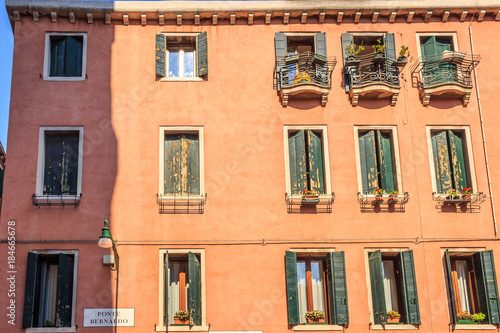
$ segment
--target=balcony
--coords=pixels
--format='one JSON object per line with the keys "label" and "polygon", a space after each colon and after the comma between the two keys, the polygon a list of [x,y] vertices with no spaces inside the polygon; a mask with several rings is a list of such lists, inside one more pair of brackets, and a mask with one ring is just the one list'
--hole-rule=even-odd
{"label": "balcony", "polygon": [[344,68],[346,90],[349,94],[352,106],[357,106],[360,98],[367,99],[377,99],[390,98],[390,102],[393,107],[396,104],[400,89],[399,75],[406,62],[399,62],[387,57],[378,57],[373,53],[356,57],[356,61],[346,61]]}
{"label": "balcony", "polygon": [[280,95],[282,105],[287,106],[290,97],[298,99],[309,99],[320,98],[322,106],[326,105],[331,85],[331,74],[336,64],[336,57],[328,58],[319,54],[310,52],[305,52],[300,54],[295,54],[288,56],[277,62],[276,67],[276,71],[277,89]]}
{"label": "balcony", "polygon": [[423,105],[428,105],[431,97],[450,98],[461,98],[463,106],[467,106],[469,102],[472,89],[472,72],[479,62],[481,56],[475,55],[468,55],[464,53],[449,51],[445,51],[441,54],[419,58],[412,68],[412,81],[417,83],[422,101]]}

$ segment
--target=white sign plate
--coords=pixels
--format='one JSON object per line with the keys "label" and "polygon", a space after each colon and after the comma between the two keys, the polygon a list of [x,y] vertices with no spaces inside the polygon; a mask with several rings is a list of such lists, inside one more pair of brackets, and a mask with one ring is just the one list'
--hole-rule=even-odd
{"label": "white sign plate", "polygon": [[101,308],[99,309],[84,309],[84,316],[83,327],[116,327],[114,326],[123,327],[134,327],[135,308]]}

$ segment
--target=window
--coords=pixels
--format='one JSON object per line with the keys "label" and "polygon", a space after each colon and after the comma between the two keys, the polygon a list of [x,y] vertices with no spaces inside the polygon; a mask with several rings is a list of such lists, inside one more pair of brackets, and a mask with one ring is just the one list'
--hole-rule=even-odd
{"label": "window", "polygon": [[76,330],[75,320],[77,273],[78,251],[42,251],[28,253],[23,320],[23,328],[52,328],[58,332],[68,332]]}
{"label": "window", "polygon": [[460,67],[455,63],[444,61],[443,56],[443,52],[456,51],[458,50],[457,43],[457,38],[455,34],[439,33],[434,34],[418,34],[418,41],[420,46],[419,53],[426,65],[422,70],[423,85],[427,86],[456,81],[458,75],[460,71]]}
{"label": "window", "polygon": [[166,34],[160,34],[156,35],[156,74],[162,77],[168,78],[172,80],[193,80],[208,73],[207,32],[197,34],[190,33]]}
{"label": "window", "polygon": [[204,169],[203,156],[203,127],[161,127],[160,130],[160,194],[170,196],[192,196],[204,194],[204,180],[203,173]]}
{"label": "window", "polygon": [[483,323],[497,324],[500,323],[498,292],[495,268],[493,255],[493,251],[461,252],[450,250],[445,250],[444,253],[448,283],[448,290],[450,309],[452,313],[452,322],[459,325],[457,314],[465,311],[471,314],[482,312],[486,317]]}
{"label": "window", "polygon": [[298,325],[306,323],[305,315],[306,311],[320,310],[324,312],[325,316],[325,323],[332,325],[344,325],[349,323],[344,252],[339,251],[337,252],[312,251],[298,252],[287,251],[285,256],[286,268],[287,295],[288,305],[288,316],[290,325]]}
{"label": "window", "polygon": [[331,193],[330,182],[330,176],[328,152],[328,146],[326,134],[326,126],[314,126],[310,127],[292,126],[285,126],[285,155],[287,186],[287,193],[296,194],[301,194],[305,190],[310,190],[320,194],[324,194]]}
{"label": "window", "polygon": [[420,324],[420,319],[415,271],[412,250],[408,250],[400,251],[388,249],[384,250],[367,251],[368,264],[369,270],[369,285],[371,300],[372,319],[374,324],[378,325],[387,323],[387,312],[392,311],[398,312],[401,316],[401,322],[407,324]]}
{"label": "window", "polygon": [[174,323],[174,316],[177,311],[188,311],[190,315],[189,321],[191,326],[206,326],[205,311],[205,285],[204,250],[196,249],[188,250],[170,249],[160,251],[160,287],[161,297],[160,322],[163,323],[164,329],[169,326],[168,331],[182,330],[184,327],[176,327]]}
{"label": "window", "polygon": [[87,37],[86,33],[46,33],[45,55],[44,70],[44,80],[67,81],[84,80],[86,75],[86,59]]}
{"label": "window", "polygon": [[399,152],[396,145],[397,133],[395,126],[367,127],[368,126],[360,127],[355,126],[355,134],[357,137],[356,144],[358,168],[358,181],[360,185],[360,192],[363,194],[373,194],[377,188],[382,188],[384,192],[388,194],[393,191],[401,192],[401,179],[399,171]]}
{"label": "window", "polygon": [[472,159],[472,153],[469,147],[471,147],[469,129],[468,127],[449,127],[445,128],[435,127],[428,127],[428,137],[430,148],[431,169],[433,184],[433,191],[440,194],[447,194],[453,189],[459,191],[467,187],[472,187],[474,193],[477,189],[473,176],[474,174]]}
{"label": "window", "polygon": [[83,145],[83,127],[43,127],[40,129],[38,159],[37,195],[56,196],[76,196],[81,194],[82,165]]}

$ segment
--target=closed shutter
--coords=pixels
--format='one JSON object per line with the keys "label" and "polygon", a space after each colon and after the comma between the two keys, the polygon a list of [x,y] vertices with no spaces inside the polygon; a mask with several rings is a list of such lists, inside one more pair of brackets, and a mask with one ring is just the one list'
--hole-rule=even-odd
{"label": "closed shutter", "polygon": [[403,300],[406,320],[406,323],[411,324],[420,324],[421,322],[420,318],[418,297],[414,263],[413,256],[413,250],[405,251],[400,253],[401,273],[402,296]]}
{"label": "closed shutter", "polygon": [[39,265],[39,258],[37,254],[29,252],[27,258],[26,280],[25,285],[25,294],[23,314],[23,318],[22,327],[25,328],[33,327],[33,324],[36,319],[34,316],[36,284],[38,279]]}
{"label": "closed shutter", "polygon": [[72,311],[73,287],[74,259],[73,255],[59,254],[58,257],[58,268],[57,291],[57,321],[59,327],[71,327]]}
{"label": "closed shutter", "polygon": [[336,252],[331,252],[327,254],[327,261],[328,283],[330,291],[329,302],[330,300],[330,324],[345,325],[349,323],[348,304],[345,265],[345,259],[343,250]]}
{"label": "closed shutter", "polygon": [[50,36],[50,46],[51,50],[50,63],[50,76],[59,77],[64,76],[65,72],[65,67],[64,69],[66,55],[65,57],[67,38],[62,36]]}
{"label": "closed shutter", "polygon": [[200,183],[199,179],[200,175],[199,164],[199,136],[196,134],[166,134],[164,146],[164,194],[200,194]]}
{"label": "closed shutter", "polygon": [[[342,33],[341,36],[341,40],[342,48],[343,52],[342,52],[344,64],[347,60],[347,56],[346,49],[353,39],[353,34],[347,33]],[[350,69],[348,67],[344,67],[345,92],[349,92],[352,84],[351,81],[352,80],[351,75]]]}
{"label": "closed shutter", "polygon": [[170,301],[168,292],[170,284],[170,276],[169,267],[168,252],[166,252],[164,258],[164,267],[163,265],[164,271],[164,310],[163,317],[164,325],[168,327],[168,323],[169,319],[168,317],[169,305]]}
{"label": "closed shutter", "polygon": [[301,194],[303,190],[307,189],[307,177],[306,160],[305,143],[304,130],[300,130],[292,134],[290,132],[288,141],[289,147],[290,182],[291,190],[291,194]]}
{"label": "closed shutter", "polygon": [[396,52],[395,41],[395,37],[393,33],[387,33],[385,34],[384,35],[384,45],[386,46],[385,51],[386,57],[390,59],[391,60],[396,60]]}
{"label": "closed shutter", "polygon": [[83,42],[83,36],[67,36],[65,60],[65,66],[66,64],[65,72],[65,76],[74,77],[82,77],[82,64]]}
{"label": "closed shutter", "polygon": [[479,302],[480,312],[486,314],[485,320],[491,324],[500,324],[500,308],[498,296],[498,290],[495,267],[493,254],[492,250],[479,252],[474,254],[474,262]]}
{"label": "closed shutter", "polygon": [[297,267],[296,253],[288,251],[286,251],[285,259],[286,281],[287,293],[288,315],[288,321],[290,325],[297,325],[300,323],[299,318],[298,295]]}
{"label": "closed shutter", "polygon": [[363,194],[372,194],[379,187],[378,180],[377,161],[376,156],[375,133],[374,129],[369,131],[359,134],[359,142],[360,162],[361,170],[362,186],[362,190]]}
{"label": "closed shutter", "polygon": [[382,187],[387,194],[395,190],[394,182],[394,178],[392,156],[391,133],[383,133],[379,130],[376,130],[377,134],[378,144],[377,148],[378,152],[378,160],[380,167],[380,175],[381,189]]}
{"label": "closed shutter", "polygon": [[450,298],[450,307],[452,324],[456,324],[458,322],[455,295],[453,283],[452,273],[451,262],[449,252],[449,250],[445,250],[445,259],[447,274],[448,290]]}
{"label": "closed shutter", "polygon": [[79,145],[79,134],[67,134],[62,136],[62,145],[61,168],[61,194],[77,195],[78,173],[78,167]]}
{"label": "closed shutter", "polygon": [[369,254],[369,261],[370,277],[372,297],[373,312],[374,320],[374,324],[381,324],[386,323],[387,319],[385,299],[383,282],[382,261],[381,251],[378,250]]}
{"label": "closed shutter", "polygon": [[437,193],[448,193],[452,188],[451,172],[451,168],[449,158],[448,147],[447,142],[446,131],[442,130],[444,131],[435,132],[431,134],[432,149],[435,172],[435,177],[436,183]]}
{"label": "closed shutter", "polygon": [[465,166],[463,144],[461,135],[457,134],[450,130],[448,130],[449,147],[451,159],[451,165],[453,172],[453,176],[454,180],[455,188],[458,191],[468,187],[467,175]]}
{"label": "closed shutter", "polygon": [[155,60],[155,70],[157,75],[164,77],[166,76],[166,60],[165,62],[166,54],[166,36],[162,34],[156,34],[156,42],[155,53],[156,51]]}
{"label": "closed shutter", "polygon": [[309,167],[309,172],[311,189],[317,193],[321,194],[325,193],[324,175],[323,166],[323,154],[321,133],[317,133],[311,130],[307,130],[308,138]]}
{"label": "closed shutter", "polygon": [[61,179],[62,167],[61,160],[63,149],[63,136],[60,134],[55,135],[53,134],[49,135],[45,134],[45,160],[44,179],[44,183],[43,194],[56,195],[61,195]]}
{"label": "closed shutter", "polygon": [[326,40],[326,33],[316,33],[315,36],[315,45],[316,49],[315,53],[316,53],[325,57],[327,57]]}
{"label": "closed shutter", "polygon": [[200,33],[197,37],[198,67],[198,76],[202,76],[208,74],[208,50],[207,31]]}
{"label": "closed shutter", "polygon": [[201,266],[199,261],[197,257],[194,253],[188,252],[188,274],[189,278],[188,299],[190,318],[190,326],[199,326],[202,324],[201,301]]}
{"label": "closed shutter", "polygon": [[[183,148],[183,156],[185,153],[186,159],[185,163],[186,173],[186,180],[184,185],[183,183],[183,193],[194,194],[200,194],[200,183],[199,179],[200,175],[199,162],[199,138],[197,134],[186,134],[184,138],[183,137],[181,141]],[[183,166],[184,168],[184,161]]]}

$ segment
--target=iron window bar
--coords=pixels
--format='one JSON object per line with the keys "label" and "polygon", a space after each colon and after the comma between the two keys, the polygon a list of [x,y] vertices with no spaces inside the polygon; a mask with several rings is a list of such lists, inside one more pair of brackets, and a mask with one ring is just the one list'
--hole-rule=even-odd
{"label": "iron window bar", "polygon": [[328,57],[312,52],[307,51],[299,54],[295,54],[287,56],[277,62],[275,70],[277,74],[278,81],[278,91],[280,86],[285,87],[294,86],[302,84],[316,84],[321,86],[330,88],[331,84],[331,74],[337,62],[336,57]]}
{"label": "iron window bar", "polygon": [[332,213],[332,206],[335,200],[335,193],[333,192],[330,194],[322,194],[316,195],[317,197],[309,199],[305,198],[305,196],[301,194],[291,194],[285,193],[285,202],[287,206],[287,213],[300,213],[302,209],[315,209],[319,213]]}
{"label": "iron window bar", "polygon": [[42,206],[53,206],[51,205],[58,206],[73,205],[75,208],[79,206],[82,197],[82,193],[75,195],[56,195],[50,194],[40,195],[32,194],[32,204],[38,208]]}
{"label": "iron window bar", "polygon": [[201,194],[163,194],[157,193],[157,200],[158,210],[160,214],[204,214],[204,207],[207,201],[207,193]]}
{"label": "iron window bar", "polygon": [[[453,195],[441,194],[434,192],[432,194],[433,199],[436,203],[436,208],[441,208],[444,206],[462,206],[468,209],[466,210],[472,212],[474,207],[480,208],[480,206],[488,197],[482,192],[473,193],[469,194],[461,194]],[[471,197],[469,198],[464,198],[464,195]]]}
{"label": "iron window bar", "polygon": [[405,192],[401,194],[384,194],[380,196],[376,196],[375,194],[371,194],[358,192],[357,195],[358,202],[360,206],[361,211],[366,211],[370,209],[377,209],[377,208],[389,211],[396,211],[397,207],[399,212],[405,212],[405,206],[410,198],[409,193]]}
{"label": "iron window bar", "polygon": [[395,87],[400,87],[400,81],[399,76],[407,61],[398,61],[394,58],[385,56],[381,57],[377,57],[374,53],[364,55],[356,56],[355,61],[346,61],[344,65],[344,73],[350,75],[350,86],[357,86],[372,83],[385,83]]}

